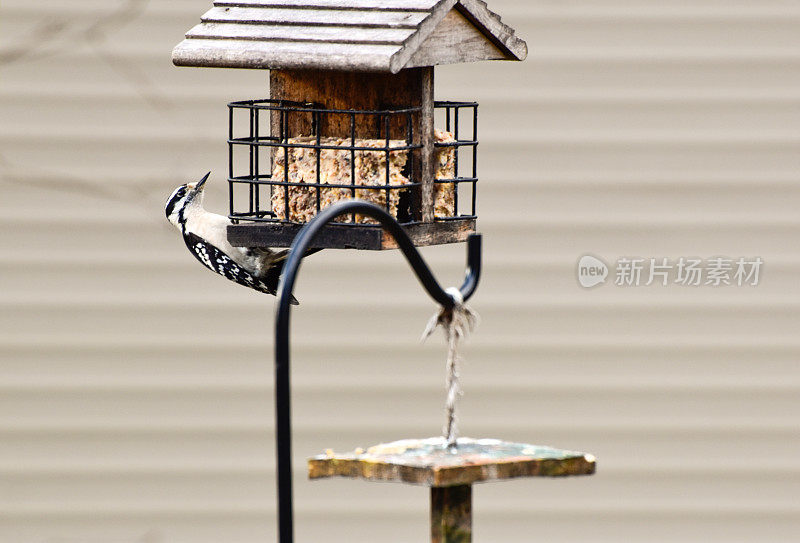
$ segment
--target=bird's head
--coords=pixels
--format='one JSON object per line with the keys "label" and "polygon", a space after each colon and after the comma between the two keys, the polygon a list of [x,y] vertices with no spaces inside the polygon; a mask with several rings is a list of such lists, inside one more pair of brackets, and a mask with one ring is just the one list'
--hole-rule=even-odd
{"label": "bird's head", "polygon": [[186,219],[186,210],[193,206],[202,206],[204,191],[204,186],[211,172],[209,172],[199,181],[182,185],[175,189],[166,202],[165,212],[166,216],[170,223],[179,228]]}

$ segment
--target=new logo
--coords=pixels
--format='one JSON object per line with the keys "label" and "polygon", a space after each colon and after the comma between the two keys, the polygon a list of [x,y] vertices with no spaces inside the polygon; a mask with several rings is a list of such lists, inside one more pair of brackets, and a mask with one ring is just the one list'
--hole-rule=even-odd
{"label": "new logo", "polygon": [[577,266],[577,275],[579,284],[585,288],[591,288],[600,284],[604,283],[609,273],[609,268],[602,260],[590,255],[584,255],[579,260]]}

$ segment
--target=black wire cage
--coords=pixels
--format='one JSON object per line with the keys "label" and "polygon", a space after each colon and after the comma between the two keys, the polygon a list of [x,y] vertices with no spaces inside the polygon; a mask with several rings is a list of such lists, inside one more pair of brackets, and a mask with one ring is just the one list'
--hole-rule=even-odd
{"label": "black wire cage", "polygon": [[[229,217],[236,224],[258,223],[284,226],[286,244],[290,243],[299,228],[328,206],[342,200],[359,199],[379,205],[408,229],[423,225],[422,206],[424,190],[431,191],[428,201],[433,204],[433,223],[473,223],[477,216],[477,188],[478,104],[474,102],[434,102],[435,123],[443,130],[435,130],[433,184],[427,186],[422,183],[420,154],[422,150],[418,129],[419,107],[393,107],[373,110],[331,109],[314,103],[272,99],[229,102],[228,154]],[[352,212],[339,217],[332,223],[334,227],[377,227],[377,221]]]}

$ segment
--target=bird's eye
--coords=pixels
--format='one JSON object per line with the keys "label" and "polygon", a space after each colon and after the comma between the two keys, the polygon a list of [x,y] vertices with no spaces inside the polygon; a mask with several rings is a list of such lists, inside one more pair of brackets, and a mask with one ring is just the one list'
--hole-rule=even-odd
{"label": "bird's eye", "polygon": [[178,204],[181,200],[185,198],[186,194],[186,187],[182,186],[175,190],[175,191],[168,201],[165,211],[168,218],[175,210]]}

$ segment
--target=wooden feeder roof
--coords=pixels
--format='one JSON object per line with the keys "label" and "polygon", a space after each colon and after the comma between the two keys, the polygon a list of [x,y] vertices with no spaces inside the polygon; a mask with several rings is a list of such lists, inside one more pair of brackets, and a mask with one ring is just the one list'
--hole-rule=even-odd
{"label": "wooden feeder roof", "polygon": [[481,0],[220,0],[201,19],[201,23],[190,30],[183,41],[173,50],[173,62],[180,66],[279,69],[318,69],[396,73],[405,68],[488,60],[525,60],[528,46]]}

